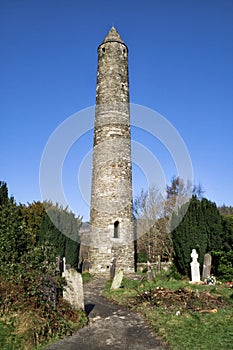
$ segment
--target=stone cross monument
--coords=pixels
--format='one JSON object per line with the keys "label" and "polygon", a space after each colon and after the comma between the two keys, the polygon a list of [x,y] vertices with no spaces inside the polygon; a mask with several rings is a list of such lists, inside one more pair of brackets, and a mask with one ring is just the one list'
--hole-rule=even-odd
{"label": "stone cross monument", "polygon": [[128,64],[128,51],[127,47],[113,26],[98,49],[98,65],[96,95],[96,103],[94,133],[94,140],[92,172],[91,210],[90,214],[91,232],[91,238],[89,252],[90,272],[94,273],[109,272],[111,263],[115,258],[117,269],[123,269],[125,273],[134,272],[134,242],[132,204],[132,175],[131,152],[129,99]]}
{"label": "stone cross monument", "polygon": [[192,249],[191,258],[192,258],[192,262],[190,263],[191,267],[191,282],[197,283],[195,282],[200,282],[200,273],[199,262],[197,261],[198,257],[198,255],[196,251],[196,249]]}

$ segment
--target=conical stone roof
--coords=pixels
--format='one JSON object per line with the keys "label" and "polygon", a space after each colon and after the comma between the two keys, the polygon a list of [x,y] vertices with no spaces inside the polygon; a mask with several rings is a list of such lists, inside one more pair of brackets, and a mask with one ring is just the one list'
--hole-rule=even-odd
{"label": "conical stone roof", "polygon": [[103,43],[115,41],[118,42],[125,44],[124,43],[122,39],[117,31],[114,26],[113,26],[108,33],[103,42]]}

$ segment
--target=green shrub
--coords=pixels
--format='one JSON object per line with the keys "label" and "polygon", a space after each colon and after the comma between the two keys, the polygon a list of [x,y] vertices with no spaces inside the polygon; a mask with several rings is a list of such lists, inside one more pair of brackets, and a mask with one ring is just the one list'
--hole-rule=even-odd
{"label": "green shrub", "polygon": [[140,263],[146,263],[148,260],[148,256],[146,252],[142,251],[143,252],[138,252],[137,257],[137,262]]}
{"label": "green shrub", "polygon": [[214,269],[213,268],[214,273],[219,280],[223,282],[227,281],[231,282],[233,279],[233,250],[226,252],[221,251],[217,252],[212,252]]}
{"label": "green shrub", "polygon": [[175,265],[176,264],[172,264],[172,265],[166,273],[166,275],[168,279],[181,280],[182,276],[181,275],[178,271]]}

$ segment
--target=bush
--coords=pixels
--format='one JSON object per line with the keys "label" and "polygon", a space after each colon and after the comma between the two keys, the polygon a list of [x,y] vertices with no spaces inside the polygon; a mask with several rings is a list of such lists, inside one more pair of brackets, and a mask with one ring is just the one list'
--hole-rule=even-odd
{"label": "bush", "polygon": [[233,250],[226,252],[221,251],[217,252],[212,252],[213,258],[213,269],[214,273],[219,280],[223,282],[229,281],[230,283],[233,279]]}
{"label": "bush", "polygon": [[[40,228],[41,215],[30,216],[31,211],[25,207],[19,207],[16,203],[13,198],[8,198],[7,189],[5,185],[0,182],[0,348],[5,350],[18,349],[22,350],[31,349],[36,346],[44,344],[53,338],[62,337],[71,334],[86,323],[86,317],[83,311],[74,311],[71,306],[61,298],[61,292],[64,285],[64,280],[56,274],[55,264],[56,258],[55,242],[57,243],[57,236],[54,236],[54,242],[49,242],[45,239],[40,241],[37,236]],[[69,244],[69,254],[75,257],[74,263],[78,260],[77,250],[73,249],[73,245]],[[34,205],[39,211],[43,213],[42,205]],[[76,226],[72,228],[76,235],[78,231]],[[76,219],[72,220],[76,225]]]}
{"label": "bush", "polygon": [[137,257],[137,262],[140,263],[146,263],[148,260],[148,256],[146,252],[142,251],[143,252],[138,252]]}
{"label": "bush", "polygon": [[172,264],[167,273],[166,274],[166,275],[168,279],[181,280],[182,276],[181,275],[178,271],[175,265],[176,264]]}
{"label": "bush", "polygon": [[87,319],[84,312],[73,310],[71,306],[55,292],[61,288],[62,283],[58,277],[48,276],[31,272],[24,275],[15,275],[14,278],[8,279],[3,276],[0,277],[0,324],[2,321],[2,327],[6,328],[5,335],[10,321],[12,337],[10,344],[8,337],[3,334],[0,338],[0,344],[2,348],[9,343],[9,349],[16,349],[15,344],[13,342],[16,338],[18,343],[17,349],[29,349],[47,342],[52,338],[63,337],[67,335],[72,335],[74,331],[86,324]]}

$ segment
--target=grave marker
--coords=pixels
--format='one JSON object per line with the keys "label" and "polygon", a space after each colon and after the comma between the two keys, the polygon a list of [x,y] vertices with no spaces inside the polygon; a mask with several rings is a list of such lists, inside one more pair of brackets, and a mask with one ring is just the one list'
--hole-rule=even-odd
{"label": "grave marker", "polygon": [[191,267],[191,282],[200,282],[200,273],[199,262],[197,261],[198,255],[196,251],[196,249],[192,249],[191,258],[192,258],[192,262],[190,263]]}
{"label": "grave marker", "polygon": [[72,269],[66,270],[62,273],[62,277],[65,277],[67,284],[68,285],[64,287],[63,294],[63,298],[67,301],[72,305],[74,309],[80,309],[84,310],[84,297],[83,286],[82,275],[75,270],[76,269],[70,268]]}
{"label": "grave marker", "polygon": [[147,262],[148,268],[147,274],[148,276],[148,280],[151,280],[155,278],[154,273],[152,269],[151,264],[148,260]]}
{"label": "grave marker", "polygon": [[116,270],[116,260],[114,257],[111,262],[110,269],[110,279],[114,279]]}
{"label": "grave marker", "polygon": [[118,271],[113,280],[111,287],[111,289],[116,289],[120,288],[123,278],[123,271],[122,269]]}
{"label": "grave marker", "polygon": [[90,266],[90,264],[88,260],[86,259],[84,259],[82,263],[82,273],[89,272]]}
{"label": "grave marker", "polygon": [[208,253],[204,255],[203,271],[202,276],[203,282],[208,277],[210,277],[211,271],[211,266],[212,258],[210,254]]}

